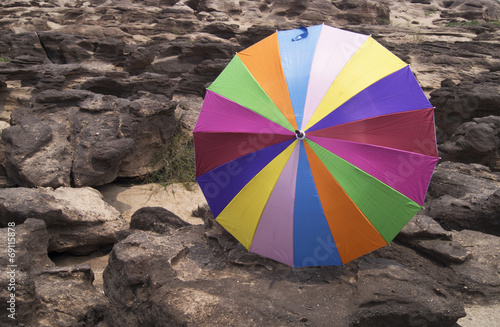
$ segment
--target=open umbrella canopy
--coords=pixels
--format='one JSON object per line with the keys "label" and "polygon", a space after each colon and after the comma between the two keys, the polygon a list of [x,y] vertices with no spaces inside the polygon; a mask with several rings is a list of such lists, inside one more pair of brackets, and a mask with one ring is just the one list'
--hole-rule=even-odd
{"label": "open umbrella canopy", "polygon": [[408,66],[371,37],[323,25],[277,32],[237,54],[208,89],[194,132],[197,180],[216,220],[250,251],[295,267],[330,265],[341,265],[388,244],[421,208],[438,157],[436,145],[433,109]]}

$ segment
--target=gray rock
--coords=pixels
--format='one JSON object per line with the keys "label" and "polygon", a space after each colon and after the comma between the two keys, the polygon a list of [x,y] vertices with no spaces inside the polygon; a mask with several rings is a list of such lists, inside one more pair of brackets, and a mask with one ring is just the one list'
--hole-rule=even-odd
{"label": "gray rock", "polygon": [[456,241],[430,240],[418,240],[413,243],[412,246],[419,251],[435,259],[444,264],[457,263],[462,263],[471,257],[471,253],[468,251]]}
{"label": "gray rock", "polygon": [[118,177],[131,177],[142,176],[154,170],[153,162],[158,159],[158,155],[163,152],[177,130],[179,123],[174,114],[176,103],[172,101],[163,95],[139,91],[136,97],[131,98],[130,115],[124,115],[121,120],[121,133],[126,137],[134,141],[135,147],[132,152],[123,159],[120,165],[118,173]]}
{"label": "gray rock", "polygon": [[[12,240],[9,243],[13,245],[14,256],[3,255],[0,259],[0,263],[3,268],[8,265],[14,263],[17,271],[30,271],[41,270],[55,265],[48,257],[48,234],[44,220],[28,218],[21,224],[17,224],[13,221],[8,222],[6,227],[0,229],[0,238],[3,240]],[[9,244],[5,242],[6,246]],[[6,247],[6,254],[8,253]],[[13,262],[9,261],[10,258]]]}
{"label": "gray rock", "polygon": [[355,24],[379,24],[390,21],[390,9],[386,5],[379,2],[368,0],[343,0],[341,1],[332,1],[333,4],[343,12],[336,15],[339,18],[341,18]]}
{"label": "gray rock", "polygon": [[[29,272],[17,271],[12,272],[12,268],[3,265],[0,269],[0,300],[2,303],[2,309],[4,310],[4,314],[0,316],[0,323],[5,326],[16,326],[12,323],[20,322],[17,326],[22,326],[25,323],[30,323],[36,320],[37,316],[41,313],[43,306],[37,297],[34,281]],[[15,304],[12,305],[6,301],[14,302],[11,299],[11,294],[15,294]],[[11,275],[14,277],[15,281],[11,281]],[[9,288],[13,286],[15,287],[15,289]],[[10,309],[13,305],[15,308]],[[10,313],[11,317],[8,316]]]}
{"label": "gray rock", "polygon": [[449,10],[443,10],[440,14],[441,17],[450,18],[458,18],[456,17],[464,18],[468,20],[482,20],[489,21],[498,20],[500,17],[500,6],[497,2],[493,1],[483,0],[456,0],[451,2],[451,5],[449,6]]}
{"label": "gray rock", "polygon": [[[14,227],[15,231],[16,255],[13,262],[7,262],[6,257],[0,258],[1,265],[0,270],[0,302],[5,303],[11,299],[11,294],[15,294],[15,311],[8,311],[0,317],[0,322],[5,326],[93,326],[103,319],[103,315],[108,305],[108,301],[92,284],[94,276],[92,271],[88,265],[83,265],[71,267],[55,267],[47,255],[47,249],[49,241],[45,224],[42,220],[28,219],[22,224],[18,224]],[[13,231],[3,227],[0,231],[2,237]],[[13,314],[14,320],[7,314]],[[9,303],[8,308],[13,308]]]}
{"label": "gray rock", "polygon": [[48,252],[69,252],[77,254],[85,254],[115,241],[118,233],[128,228],[128,224],[120,215],[118,211],[103,201],[102,195],[96,190],[89,188],[62,188],[57,189],[43,188],[32,189],[26,188],[0,189],[0,224],[4,227],[11,221],[20,224],[29,218],[43,219],[46,223],[49,237]]}
{"label": "gray rock", "polygon": [[453,232],[453,239],[467,249],[471,253],[472,258],[463,264],[452,266],[453,271],[459,276],[462,282],[456,285],[464,285],[463,291],[466,298],[473,299],[477,302],[491,303],[495,301],[500,295],[500,237],[469,230],[465,230],[458,232]]}
{"label": "gray rock", "polygon": [[[232,239],[222,242],[214,242],[202,236],[206,231],[205,226],[189,226],[175,231],[168,236],[141,232],[134,233],[116,245],[110,255],[109,264],[104,273],[105,291],[111,303],[110,315],[106,321],[109,326],[135,326],[140,325],[173,326],[251,325],[268,326],[284,325],[299,326],[306,323],[317,326],[339,325],[385,326],[388,322],[400,325],[422,320],[433,326],[452,326],[459,317],[464,316],[463,306],[438,283],[391,260],[381,259],[367,259],[341,267],[329,267],[294,269],[265,258],[266,264],[257,264],[247,256],[238,255],[239,261],[233,263],[227,258],[244,251],[236,246],[224,248],[218,244],[232,244]],[[299,294],[302,301],[295,301]],[[224,236],[215,232],[221,240]]]}
{"label": "gray rock", "polygon": [[54,122],[44,122],[31,115],[26,115],[20,122],[20,124],[9,127],[4,130],[2,134],[2,142],[4,142],[5,160],[4,165],[6,170],[7,176],[17,184],[21,186],[33,187],[36,186],[47,186],[51,187],[66,186],[70,185],[71,154],[68,145],[68,133],[65,126]]}
{"label": "gray rock", "polygon": [[32,187],[37,186],[51,187],[68,186],[96,186],[110,183],[118,177],[133,177],[142,176],[152,170],[152,161],[168,143],[179,123],[174,114],[176,103],[164,95],[138,91],[129,100],[110,95],[96,94],[88,91],[74,90],[57,91],[48,89],[38,94],[34,99],[35,103],[32,108],[22,107],[12,114],[14,126],[6,128],[2,138],[2,144],[4,151],[2,162],[8,178],[20,186]]}
{"label": "gray rock", "polygon": [[414,217],[410,221],[402,230],[398,235],[397,239],[425,255],[446,265],[454,263],[462,263],[471,257],[470,252],[465,249],[460,243],[452,240],[452,233],[446,231],[434,220],[427,216],[418,214]]}
{"label": "gray rock", "polygon": [[[152,293],[171,278],[175,278],[176,274],[170,263],[186,248],[179,241],[164,237],[164,238],[143,232],[139,232],[131,235],[116,245],[110,254],[109,263],[103,274],[105,294],[113,305],[109,309],[108,323],[113,326],[138,326],[144,324],[154,325],[155,321],[149,310],[143,310],[149,307],[149,300]],[[162,322],[165,326],[173,320],[169,319]]]}
{"label": "gray rock", "polygon": [[[431,279],[403,266],[395,261],[384,259],[366,259],[360,261],[357,275],[358,279],[356,283],[358,294],[354,294],[359,300],[359,307],[351,314],[353,326],[403,326],[423,323],[427,326],[455,326],[457,318],[465,316],[463,306],[438,283]],[[420,297],[427,300],[421,302]]]}
{"label": "gray rock", "polygon": [[[75,114],[72,120],[72,132],[75,136],[71,139],[74,150],[73,156],[74,160],[72,170],[74,182],[76,186],[94,185],[103,185],[111,182],[117,178],[121,163],[125,157],[131,154],[135,147],[135,143],[133,139],[123,137],[120,132],[121,122],[120,113],[114,111],[101,114],[96,120],[95,114],[88,112],[79,112]],[[92,124],[88,123],[92,120]]]}
{"label": "gray rock", "polygon": [[486,266],[490,266],[498,272],[500,272],[500,237],[486,234],[470,230],[464,230],[459,232],[453,232],[453,239],[469,250],[474,258],[477,262]]}
{"label": "gray rock", "polygon": [[443,159],[471,163],[479,163],[488,166],[494,171],[500,171],[500,139],[498,135],[500,134],[500,116],[487,116],[489,117],[475,118],[470,122],[467,122],[461,125],[450,138],[450,140],[439,146],[439,150]]}
{"label": "gray rock", "polygon": [[124,66],[125,70],[134,75],[137,75],[145,71],[151,64],[155,58],[155,55],[152,49],[147,48],[143,47],[138,47],[131,52],[126,58]]}
{"label": "gray rock", "polygon": [[492,173],[487,167],[476,164],[467,164],[447,162],[442,162],[437,166],[430,185],[428,194],[429,200],[425,213],[434,219],[444,228],[448,230],[457,230],[468,229],[480,231],[495,235],[500,235],[500,213],[498,209],[500,205],[500,178],[498,173]]}
{"label": "gray rock", "polygon": [[39,93],[34,98],[35,102],[42,104],[51,103],[55,103],[59,104],[67,102],[72,103],[77,103],[78,101],[86,99],[91,93],[87,91],[75,90],[66,90],[62,91],[52,90],[47,90]]}
{"label": "gray rock", "polygon": [[397,239],[401,241],[406,243],[415,239],[436,239],[451,240],[451,233],[443,229],[436,221],[429,217],[421,214],[418,214],[410,220],[400,232],[397,236]]}
{"label": "gray rock", "polygon": [[[445,264],[436,264],[437,259],[428,255],[422,255],[421,250],[394,242],[390,245],[380,249],[367,256],[373,256],[383,258],[389,258],[398,262],[410,269],[418,272],[438,282],[450,293],[457,297],[463,303],[487,304],[496,303],[500,295],[500,281],[498,264],[499,246],[500,237],[469,230],[463,230],[459,232],[452,232],[453,241],[471,254],[465,262],[453,262],[448,259]],[[444,242],[436,239],[435,241]]]}
{"label": "gray rock", "polygon": [[430,101],[436,107],[435,114],[437,129],[438,144],[449,140],[461,125],[475,118],[479,118],[497,114],[498,108],[500,104],[500,88],[499,84],[500,78],[498,74],[489,72],[478,76],[471,81],[464,81],[457,85],[450,80],[444,80],[440,89],[438,89],[430,93]]}
{"label": "gray rock", "polygon": [[37,297],[44,306],[41,310],[44,314],[39,316],[37,322],[40,325],[51,325],[66,326],[85,325],[90,326],[95,325],[102,320],[105,312],[108,306],[108,302],[104,296],[92,286],[94,275],[89,265],[78,265],[71,267],[56,267],[44,270],[35,275],[35,288],[37,293]]}
{"label": "gray rock", "polygon": [[168,233],[176,229],[190,225],[172,212],[162,207],[143,207],[135,212],[131,217],[130,228],[146,231],[150,231],[162,234]]}

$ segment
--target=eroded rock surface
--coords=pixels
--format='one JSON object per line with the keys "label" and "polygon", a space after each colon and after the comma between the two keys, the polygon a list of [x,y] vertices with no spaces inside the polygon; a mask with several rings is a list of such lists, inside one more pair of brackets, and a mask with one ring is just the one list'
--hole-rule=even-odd
{"label": "eroded rock surface", "polygon": [[[105,296],[95,289],[93,285],[94,275],[89,265],[80,265],[69,267],[55,267],[47,254],[49,237],[44,220],[28,218],[21,224],[17,224],[9,230],[8,226],[0,229],[0,236],[2,240],[6,240],[9,232],[15,231],[16,256],[10,261],[8,256],[1,256],[0,261],[0,299],[2,303],[1,308],[5,313],[0,318],[0,322],[6,326],[96,326],[102,319],[109,303]],[[12,302],[10,294],[15,294],[14,311],[7,311],[12,307],[8,301]],[[10,318],[8,314],[14,314]]]}
{"label": "eroded rock surface", "polygon": [[14,188],[0,189],[0,226],[6,227],[10,221],[19,225],[29,218],[41,219],[46,223],[49,236],[48,252],[69,252],[77,254],[85,254],[109,244],[113,244],[119,232],[128,229],[128,225],[116,209],[104,202],[100,193],[92,188],[67,188],[63,187],[58,189],[44,188]]}
{"label": "eroded rock surface", "polygon": [[[329,267],[294,269],[262,257],[237,250],[239,246],[235,240],[217,226],[207,231],[204,226],[187,226],[168,236],[140,232],[134,233],[116,245],[110,255],[109,264],[104,273],[105,291],[112,304],[108,324],[124,326],[152,325],[165,326],[209,326],[225,324],[268,326],[284,325],[301,326],[306,323],[315,326],[344,325],[367,326],[385,326],[388,322],[399,325],[422,319],[432,326],[452,326],[457,319],[464,315],[462,304],[439,283],[392,260],[376,258],[365,258],[341,267]],[[289,301],[300,297],[300,301]]]}

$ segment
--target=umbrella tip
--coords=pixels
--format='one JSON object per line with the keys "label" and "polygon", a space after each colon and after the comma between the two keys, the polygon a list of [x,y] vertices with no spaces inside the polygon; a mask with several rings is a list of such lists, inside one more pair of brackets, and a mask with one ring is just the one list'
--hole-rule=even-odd
{"label": "umbrella tip", "polygon": [[295,130],[296,136],[297,139],[301,140],[305,138],[305,132],[301,130]]}

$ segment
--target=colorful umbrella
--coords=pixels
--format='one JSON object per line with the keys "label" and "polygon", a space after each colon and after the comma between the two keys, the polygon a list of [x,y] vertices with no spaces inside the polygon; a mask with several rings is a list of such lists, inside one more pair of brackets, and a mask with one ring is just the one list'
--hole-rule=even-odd
{"label": "colorful umbrella", "polygon": [[329,265],[341,265],[388,244],[421,208],[437,159],[433,109],[407,65],[371,37],[322,25],[305,28],[277,32],[237,54],[208,89],[194,132],[197,180],[217,221],[250,251],[295,267]]}

